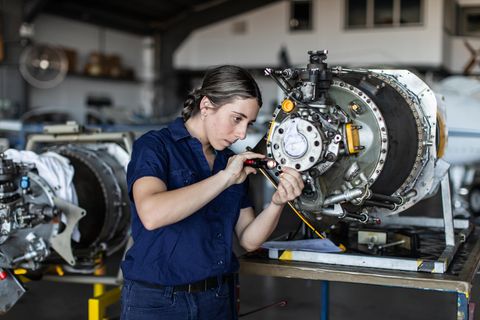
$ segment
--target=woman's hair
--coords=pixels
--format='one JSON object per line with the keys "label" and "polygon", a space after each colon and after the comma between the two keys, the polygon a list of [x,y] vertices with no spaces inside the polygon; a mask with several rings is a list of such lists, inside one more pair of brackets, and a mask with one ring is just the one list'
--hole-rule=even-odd
{"label": "woman's hair", "polygon": [[262,104],[262,99],[260,90],[256,82],[250,74],[244,69],[238,66],[226,65],[216,67],[207,71],[203,79],[201,87],[190,92],[184,104],[182,115],[185,122],[200,111],[200,102],[205,95],[215,107],[220,107],[237,99],[242,99],[255,98],[260,108]]}

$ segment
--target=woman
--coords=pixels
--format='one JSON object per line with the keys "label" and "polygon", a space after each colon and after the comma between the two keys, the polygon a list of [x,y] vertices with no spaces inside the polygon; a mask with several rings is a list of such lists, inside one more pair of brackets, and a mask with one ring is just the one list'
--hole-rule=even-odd
{"label": "woman", "polygon": [[240,243],[248,252],[257,249],[267,238],[276,226],[285,203],[300,195],[304,185],[298,172],[289,168],[284,168],[277,191],[273,195],[269,206],[256,217],[247,196],[247,176],[257,171],[252,168],[243,166],[246,159],[263,158],[263,155],[249,152],[236,155],[227,148],[236,141],[246,137],[247,129],[255,120],[262,102],[260,91],[254,79],[244,69],[233,66],[221,66],[207,72],[200,89],[195,90],[186,100],[182,118],[178,118],[165,129],[148,132],[135,142],[131,160],[128,167],[127,179],[132,208],[132,235],[134,243],[121,264],[125,280],[122,292],[122,319],[236,319],[233,296],[232,274],[238,271],[238,262],[232,251],[232,240],[234,231]]}

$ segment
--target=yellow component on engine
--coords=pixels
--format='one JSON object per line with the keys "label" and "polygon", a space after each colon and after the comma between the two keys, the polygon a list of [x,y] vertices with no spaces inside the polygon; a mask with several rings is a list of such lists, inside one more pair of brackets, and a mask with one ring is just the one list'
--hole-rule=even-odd
{"label": "yellow component on engine", "polygon": [[27,273],[27,270],[22,268],[17,268],[19,269],[15,269],[14,272],[15,275],[23,275]]}
{"label": "yellow component on engine", "polygon": [[290,113],[295,107],[295,105],[293,101],[288,99],[286,99],[282,102],[281,106],[283,111],[287,113]]}
{"label": "yellow component on engine", "polygon": [[447,143],[448,136],[444,114],[440,113],[442,112],[437,111],[437,137],[436,141],[437,149],[437,156],[438,158],[442,158],[445,152]]}
{"label": "yellow component on engine", "polygon": [[62,267],[63,266],[57,265],[56,264],[55,269],[56,273],[60,276],[64,276],[64,271]]}
{"label": "yellow component on engine", "polygon": [[360,141],[359,136],[358,127],[354,125],[351,124],[353,123],[347,123],[345,126],[345,130],[347,139],[347,143],[348,151],[351,154],[358,153],[361,148],[360,147]]}
{"label": "yellow component on engine", "polygon": [[14,275],[18,278],[20,282],[25,283],[27,283],[31,281],[30,279],[25,276],[28,272],[29,271],[23,268],[18,268],[13,270]]}
{"label": "yellow component on engine", "polygon": [[269,132],[268,130],[267,138],[267,142],[269,142],[273,131],[273,129],[275,126],[275,122],[273,119],[270,123]]}

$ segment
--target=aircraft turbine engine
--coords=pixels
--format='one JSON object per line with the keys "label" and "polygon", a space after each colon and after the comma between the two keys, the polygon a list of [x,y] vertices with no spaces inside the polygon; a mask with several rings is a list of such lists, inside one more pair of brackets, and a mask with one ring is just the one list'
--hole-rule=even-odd
{"label": "aircraft turbine engine", "polygon": [[444,147],[446,136],[445,129],[437,123],[437,102],[434,94],[424,82],[407,70],[380,70],[329,68],[325,62],[327,50],[309,52],[309,64],[304,68],[291,68],[283,70],[265,69],[266,74],[273,78],[285,94],[285,98],[274,113],[266,141],[267,156],[274,158],[278,164],[276,176],[284,165],[302,171],[305,187],[302,195],[295,201],[295,205],[310,222],[320,229],[324,229],[341,220],[352,220],[367,223],[378,223],[382,216],[400,213],[433,192],[438,184],[437,171],[447,169],[439,165],[437,154]]}

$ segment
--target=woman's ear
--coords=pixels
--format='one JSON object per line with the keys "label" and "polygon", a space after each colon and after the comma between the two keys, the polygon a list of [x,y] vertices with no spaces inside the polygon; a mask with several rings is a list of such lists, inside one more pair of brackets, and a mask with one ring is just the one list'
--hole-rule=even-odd
{"label": "woman's ear", "polygon": [[202,110],[204,108],[209,108],[213,105],[212,104],[209,99],[205,96],[204,97],[203,95],[202,100],[200,100],[200,110]]}
{"label": "woman's ear", "polygon": [[199,108],[201,112],[206,112],[206,108],[207,109],[211,107],[211,103],[207,96],[203,96],[200,102]]}
{"label": "woman's ear", "polygon": [[206,96],[203,96],[200,102],[200,104],[199,106],[201,119],[203,120],[206,118],[207,114],[207,110],[210,108],[211,104],[209,100]]}

